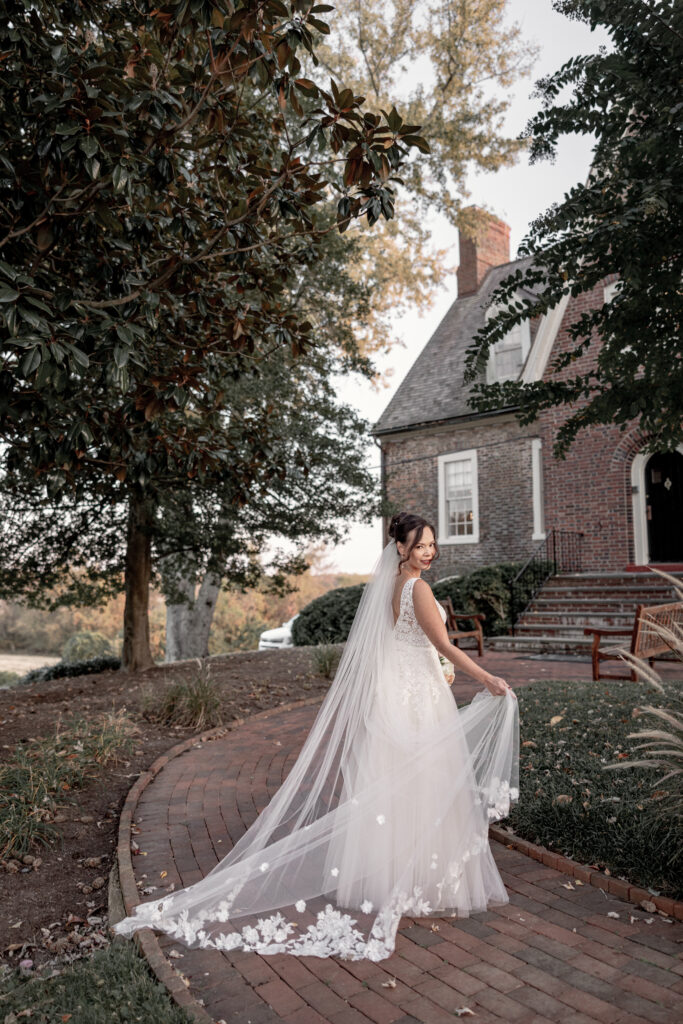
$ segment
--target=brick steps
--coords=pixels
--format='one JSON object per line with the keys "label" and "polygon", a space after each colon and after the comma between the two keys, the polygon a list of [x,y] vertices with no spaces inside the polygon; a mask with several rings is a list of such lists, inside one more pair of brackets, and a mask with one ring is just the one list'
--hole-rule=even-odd
{"label": "brick steps", "polygon": [[591,638],[582,636],[542,635],[535,636],[521,635],[510,636],[506,635],[487,637],[484,644],[487,650],[516,652],[522,655],[537,654],[550,654],[581,655],[590,660]]}
{"label": "brick steps", "polygon": [[[514,637],[502,636],[488,638],[487,643],[492,650],[506,650],[524,653],[555,653],[587,655],[593,639],[584,635],[585,627],[631,629],[638,604],[660,604],[675,600],[677,595],[669,581],[651,572],[618,573],[578,573],[552,577],[543,585],[517,623]],[[628,644],[628,636],[614,638],[613,645]],[[683,573],[677,575],[683,586]]]}

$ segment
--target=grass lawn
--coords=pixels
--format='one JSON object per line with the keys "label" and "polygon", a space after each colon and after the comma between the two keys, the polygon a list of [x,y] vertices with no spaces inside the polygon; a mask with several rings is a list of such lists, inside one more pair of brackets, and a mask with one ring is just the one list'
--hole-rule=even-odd
{"label": "grass lawn", "polygon": [[173,1002],[165,988],[153,978],[146,964],[138,955],[131,942],[116,942],[108,948],[63,969],[58,975],[24,979],[16,971],[0,973],[0,1020],[20,1024],[25,1018],[33,1024],[116,1024],[190,1024],[191,1018]]}
{"label": "grass lawn", "polygon": [[[519,836],[568,855],[580,862],[591,864],[658,893],[683,898],[683,826],[662,813],[662,800],[668,797],[666,782],[661,790],[652,785],[662,773],[649,769],[605,770],[605,765],[643,756],[633,748],[640,741],[627,739],[628,733],[659,726],[649,715],[634,715],[634,709],[645,704],[669,707],[680,701],[681,683],[666,683],[666,697],[641,683],[602,680],[598,682],[536,683],[518,692],[521,728],[520,775],[520,800],[507,820]],[[562,716],[553,726],[549,721],[555,716]]]}

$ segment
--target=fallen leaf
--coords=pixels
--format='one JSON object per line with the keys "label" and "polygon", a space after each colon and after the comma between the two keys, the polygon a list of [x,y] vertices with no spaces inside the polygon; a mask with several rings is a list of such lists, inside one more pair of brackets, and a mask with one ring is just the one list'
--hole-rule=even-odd
{"label": "fallen leaf", "polygon": [[618,919],[620,916],[620,914],[616,912],[612,911],[607,913],[608,918],[613,918]]}
{"label": "fallen leaf", "polygon": [[385,988],[394,989],[396,988],[396,979],[392,977],[387,981],[383,983],[381,987]]}
{"label": "fallen leaf", "polygon": [[570,882],[566,883],[562,883],[562,886],[566,889],[573,891],[575,891],[575,889],[574,885]]}
{"label": "fallen leaf", "polygon": [[647,900],[643,900],[640,904],[643,910],[650,914],[655,913],[657,909],[655,904],[651,901]]}
{"label": "fallen leaf", "polygon": [[161,872],[160,873],[160,878],[164,878],[167,877],[168,872],[165,870]]}
{"label": "fallen leaf", "polygon": [[560,715],[555,715],[557,716],[552,716],[549,723],[551,727],[552,727],[558,724],[558,723],[562,721],[564,716]]}
{"label": "fallen leaf", "polygon": [[455,1009],[455,1015],[459,1017],[467,1015],[475,1015],[474,1011],[473,1011],[468,1007],[464,1006]]}

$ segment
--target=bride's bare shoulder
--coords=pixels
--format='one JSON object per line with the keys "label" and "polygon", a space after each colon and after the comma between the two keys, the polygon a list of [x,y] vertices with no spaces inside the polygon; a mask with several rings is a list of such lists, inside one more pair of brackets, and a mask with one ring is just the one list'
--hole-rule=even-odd
{"label": "bride's bare shoulder", "polygon": [[413,586],[413,598],[418,601],[430,599],[432,596],[432,589],[429,583],[425,580],[421,578],[417,578]]}

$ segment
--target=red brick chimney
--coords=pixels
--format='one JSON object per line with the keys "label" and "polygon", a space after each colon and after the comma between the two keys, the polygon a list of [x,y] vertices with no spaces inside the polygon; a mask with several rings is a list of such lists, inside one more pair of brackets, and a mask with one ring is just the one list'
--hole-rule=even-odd
{"label": "red brick chimney", "polygon": [[505,222],[483,211],[478,211],[486,220],[472,237],[465,235],[461,229],[459,233],[460,263],[457,271],[458,297],[476,293],[487,272],[490,268],[510,262],[510,227]]}

